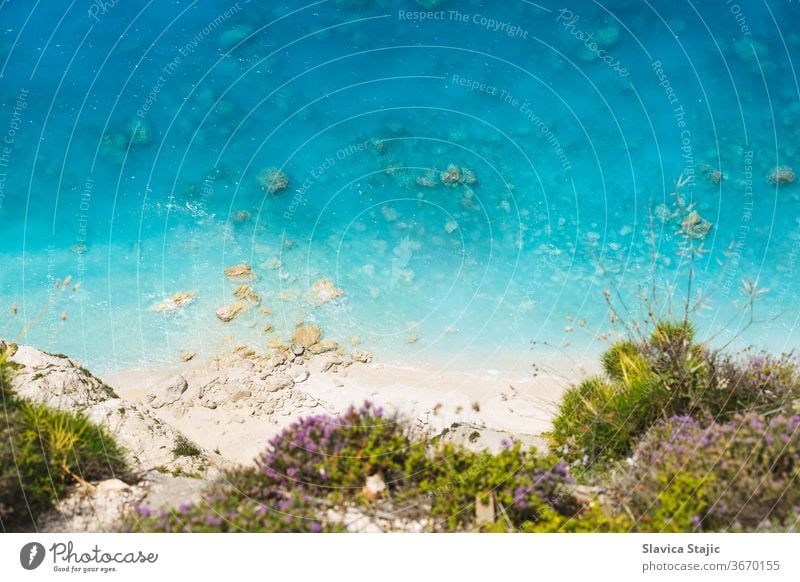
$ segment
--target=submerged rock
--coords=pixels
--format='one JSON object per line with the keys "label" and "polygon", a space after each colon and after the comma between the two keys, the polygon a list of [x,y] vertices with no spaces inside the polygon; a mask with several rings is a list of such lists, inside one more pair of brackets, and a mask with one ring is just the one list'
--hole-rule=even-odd
{"label": "submerged rock", "polygon": [[796,181],[796,175],[792,168],[785,166],[777,166],[770,174],[768,178],[769,183],[773,185],[785,185],[793,183]]}
{"label": "submerged rock", "polygon": [[261,299],[259,295],[255,293],[251,286],[246,284],[243,284],[236,288],[233,295],[241,299],[245,299],[251,302],[256,303],[260,303]]}
{"label": "submerged rock", "polygon": [[243,300],[240,300],[236,302],[218,309],[216,313],[217,318],[226,323],[231,321],[239,316],[247,310],[249,306],[247,302]]}
{"label": "submerged rock", "polygon": [[388,222],[393,222],[397,220],[398,216],[396,210],[388,205],[384,205],[380,210],[382,217]]}
{"label": "submerged rock", "polygon": [[269,168],[264,170],[258,175],[257,180],[263,189],[272,194],[274,194],[286,189],[289,183],[288,177],[282,170],[275,168]]}
{"label": "submerged rock", "polygon": [[460,168],[452,164],[448,166],[447,170],[441,173],[440,177],[443,184],[448,187],[454,187],[458,185],[473,185],[477,183],[477,178],[474,172],[468,168]]}
{"label": "submerged rock", "polygon": [[684,219],[682,223],[682,229],[690,239],[702,239],[708,234],[712,226],[710,222],[702,218],[697,211],[691,211]]}
{"label": "submerged rock", "polygon": [[432,177],[428,175],[424,175],[422,176],[418,176],[415,181],[417,185],[427,188],[434,188],[436,185],[436,183]]}
{"label": "submerged rock", "polygon": [[344,295],[346,293],[341,289],[337,288],[331,280],[326,278],[315,281],[312,286],[309,299],[309,302],[317,305],[329,302]]}
{"label": "submerged rock", "polygon": [[240,263],[227,268],[224,270],[224,274],[229,278],[235,280],[252,279],[256,278],[251,266],[245,263]]}
{"label": "submerged rock", "polygon": [[444,185],[449,187],[453,187],[461,183],[461,172],[459,168],[454,165],[450,165],[445,172],[441,173],[441,180]]}
{"label": "submerged rock", "polygon": [[155,303],[151,306],[151,310],[157,312],[162,313],[171,312],[189,305],[195,301],[195,294],[192,292],[179,292],[174,294],[171,298]]}
{"label": "submerged rock", "polygon": [[654,210],[654,214],[657,219],[663,223],[669,222],[673,218],[673,213],[667,205],[662,203],[656,206]]}

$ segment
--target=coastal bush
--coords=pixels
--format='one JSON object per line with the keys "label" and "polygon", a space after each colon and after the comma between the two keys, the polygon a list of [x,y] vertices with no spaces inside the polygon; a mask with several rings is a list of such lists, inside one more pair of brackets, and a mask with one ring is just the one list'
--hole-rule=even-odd
{"label": "coastal bush", "polygon": [[432,452],[427,470],[419,477],[416,489],[430,500],[430,512],[436,522],[436,528],[454,531],[475,528],[476,498],[483,503],[490,501],[495,507],[494,523],[484,528],[494,531],[512,531],[529,524],[555,519],[555,516],[572,516],[581,508],[567,487],[573,483],[566,463],[557,459],[539,456],[534,449],[525,449],[518,443],[507,443],[506,447],[496,454],[486,451],[477,453],[451,445],[443,445]]}
{"label": "coastal bush", "polygon": [[621,457],[629,453],[637,440],[657,419],[662,417],[671,397],[666,385],[646,369],[628,368],[622,363],[623,378],[615,382],[610,382],[602,378],[591,379],[567,390],[554,420],[550,438],[556,451],[570,461],[579,461],[584,465],[591,465],[600,459]]}
{"label": "coastal bush", "polygon": [[[456,445],[412,440],[410,425],[368,403],[358,409],[351,408],[340,417],[315,416],[299,420],[272,439],[254,467],[230,471],[200,502],[156,510],[140,506],[125,527],[126,531],[337,531],[343,528],[341,518],[350,508],[370,514],[371,509],[389,506],[396,519],[421,522],[428,531],[505,531],[532,530],[555,531],[559,526],[576,527],[568,521],[584,509],[568,488],[573,482],[566,463],[555,458],[539,456],[533,449],[525,449],[518,443],[508,443],[500,453],[473,452]],[[380,495],[370,497],[364,489],[368,478],[377,475],[387,488]],[[476,506],[479,502],[495,509],[478,523]],[[602,524],[598,516],[594,528],[611,527],[612,521]]]}
{"label": "coastal bush", "polygon": [[688,415],[706,421],[726,421],[734,415],[750,411],[773,414],[777,412],[791,413],[800,403],[800,376],[795,360],[787,355],[776,357],[765,355],[734,357],[710,351],[694,341],[694,330],[690,324],[661,322],[657,325],[648,339],[637,342],[626,340],[613,345],[600,357],[605,376],[593,378],[567,390],[559,407],[550,436],[552,446],[570,462],[578,461],[591,465],[599,461],[619,459],[629,455],[639,438],[660,420],[679,415]]}
{"label": "coastal bush", "polygon": [[713,376],[713,388],[725,395],[730,402],[726,401],[717,407],[718,412],[711,410],[712,416],[719,417],[727,409],[740,411],[751,410],[767,414],[781,412],[785,414],[800,413],[800,374],[796,358],[788,354],[777,356],[762,353],[741,355],[737,357],[723,354],[716,354],[710,364]]}
{"label": "coastal bush", "polygon": [[571,516],[562,515],[548,507],[542,509],[539,520],[525,522],[519,530],[524,533],[617,533],[626,532],[632,529],[633,523],[627,516],[621,513],[612,513],[606,507],[596,502],[584,505],[577,513]]}
{"label": "coastal bush", "polygon": [[610,492],[617,506],[636,517],[635,528],[641,531],[752,531],[759,528],[790,528],[800,506],[800,416],[778,415],[768,419],[754,412],[735,416],[727,423],[712,422],[703,424],[690,417],[674,417],[655,426],[637,447],[632,463],[615,480]]}
{"label": "coastal bush", "polygon": [[[340,417],[314,416],[297,421],[274,438],[254,466],[230,471],[197,502],[159,509],[139,507],[122,529],[126,531],[177,532],[295,532],[344,531],[347,514],[360,519],[383,514],[398,522],[413,522],[426,531],[537,532],[716,531],[764,529],[787,531],[800,506],[800,491],[797,487],[800,417],[777,415],[767,421],[757,413],[734,416],[729,422],[701,422],[685,415],[655,422],[636,446],[630,463],[602,475],[598,486],[578,488],[565,461],[509,442],[498,453],[470,451],[454,444],[412,441],[409,425],[368,404],[348,411]],[[368,478],[379,474],[387,489],[371,497],[363,490]],[[603,392],[603,385],[583,386],[588,398]],[[634,395],[637,379],[627,374]]]}
{"label": "coastal bush", "polygon": [[196,444],[183,435],[179,435],[176,439],[172,451],[175,457],[194,457],[200,455],[202,452]]}
{"label": "coastal bush", "polygon": [[106,431],[90,422],[85,416],[52,409],[45,406],[22,401],[13,394],[10,384],[10,371],[4,356],[0,356],[0,384],[4,416],[0,424],[0,522],[5,530],[35,527],[37,517],[63,495],[69,485],[79,482],[126,476],[127,470],[121,449]]}
{"label": "coastal bush", "polygon": [[128,527],[132,531],[242,531],[259,532],[282,531],[335,531],[341,528],[326,518],[327,511],[348,502],[363,502],[362,491],[368,476],[380,474],[390,494],[399,489],[406,480],[407,473],[412,475],[424,468],[424,444],[415,444],[409,437],[409,429],[368,402],[360,408],[350,408],[340,417],[320,415],[300,419],[270,440],[267,450],[257,458],[255,467],[228,472],[223,480],[201,502],[156,511],[140,507]]}

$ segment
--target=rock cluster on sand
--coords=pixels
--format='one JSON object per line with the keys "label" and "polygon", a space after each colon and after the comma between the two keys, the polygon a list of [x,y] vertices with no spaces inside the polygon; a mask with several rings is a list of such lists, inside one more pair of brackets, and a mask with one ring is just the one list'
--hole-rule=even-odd
{"label": "rock cluster on sand", "polygon": [[[319,412],[331,411],[299,387],[315,373],[344,373],[344,369],[353,364],[354,360],[343,356],[342,351],[334,340],[321,340],[321,330],[315,324],[297,328],[290,347],[273,340],[271,350],[263,356],[244,346],[204,362],[193,364],[179,376],[171,377],[157,383],[149,389],[147,399],[151,406],[179,418],[193,414],[193,410],[206,410],[221,414],[228,410],[234,422],[245,422],[245,418],[256,417],[268,424],[279,424],[281,418],[294,417],[314,412],[320,406]],[[362,352],[362,359],[371,361],[371,355]]]}

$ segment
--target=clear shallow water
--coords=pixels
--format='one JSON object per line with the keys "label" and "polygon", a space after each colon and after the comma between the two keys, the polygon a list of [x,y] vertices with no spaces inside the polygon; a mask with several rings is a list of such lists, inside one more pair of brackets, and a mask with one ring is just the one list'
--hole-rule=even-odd
{"label": "clear shallow water", "polygon": [[[800,185],[771,185],[766,177],[778,164],[800,169],[800,93],[794,64],[800,52],[800,35],[793,29],[800,7],[789,3],[577,3],[571,7],[549,2],[441,2],[431,19],[419,20],[417,2],[119,2],[76,2],[69,7],[17,2],[0,4],[0,155],[0,334],[78,357],[99,370],[171,364],[182,349],[208,354],[242,342],[264,347],[270,337],[287,339],[298,322],[319,322],[328,336],[346,343],[354,336],[385,361],[434,363],[462,369],[499,368],[518,358],[531,358],[530,341],[569,344],[572,356],[582,359],[603,347],[568,316],[603,331],[608,315],[602,290],[618,286],[630,306],[651,278],[650,210],[671,202],[674,183],[682,173],[696,178],[682,193],[713,226],[706,238],[695,285],[711,295],[699,325],[721,345],[737,332],[740,279],[757,279],[770,290],[758,305],[757,318],[770,321],[750,328],[738,341],[782,351],[797,346]],[[235,299],[222,269],[239,262],[252,263],[267,315],[254,308],[228,325],[217,320],[213,311]],[[679,224],[656,220],[658,278],[683,290],[686,277],[675,254]],[[328,277],[347,294],[340,300],[315,306],[306,299],[311,284]],[[256,178],[268,166],[284,169],[290,186],[274,196],[261,189]],[[149,308],[180,290],[197,293],[195,303],[167,315]],[[451,164],[473,172],[478,182],[444,185],[440,176]],[[711,179],[714,168],[725,174],[718,184]],[[70,274],[69,289],[54,288]],[[137,123],[141,144],[130,140]]]}

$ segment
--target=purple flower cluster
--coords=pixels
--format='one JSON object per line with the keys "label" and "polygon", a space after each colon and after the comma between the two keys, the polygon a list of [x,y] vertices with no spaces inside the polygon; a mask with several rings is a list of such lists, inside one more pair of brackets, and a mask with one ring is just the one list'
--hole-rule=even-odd
{"label": "purple flower cluster", "polygon": [[[366,403],[359,408],[351,408],[339,417],[321,415],[304,418],[293,423],[270,441],[267,450],[259,456],[254,467],[227,472],[227,481],[208,492],[200,502],[158,512],[140,506],[133,528],[146,531],[328,531],[338,527],[328,519],[330,509],[341,510],[358,499],[368,477],[379,472],[395,503],[423,513],[430,512],[446,521],[450,529],[473,527],[475,496],[492,492],[516,528],[528,521],[539,521],[546,510],[571,516],[579,509],[575,499],[565,488],[574,482],[564,461],[537,456],[534,450],[525,450],[520,443],[510,443],[497,454],[472,452],[452,445],[435,446],[411,440],[408,426],[388,416],[378,407]],[[422,500],[429,493],[432,505]]]}
{"label": "purple flower cluster", "polygon": [[757,384],[762,390],[777,393],[785,392],[787,387],[794,388],[798,381],[796,363],[787,356],[776,357],[768,355],[751,358],[743,369],[748,380]]}
{"label": "purple flower cluster", "polygon": [[694,499],[703,514],[696,516],[696,528],[706,530],[753,529],[774,522],[782,524],[800,502],[800,489],[797,485],[800,471],[800,416],[778,415],[770,418],[754,413],[734,416],[730,422],[702,425],[696,420],[687,416],[674,417],[656,426],[638,447],[632,467],[623,482],[627,507],[639,507],[645,514],[661,496],[668,494],[671,484],[680,481],[680,475],[688,475],[703,483],[703,499]]}
{"label": "purple flower cluster", "polygon": [[227,473],[227,482],[212,489],[201,502],[180,504],[176,509],[155,511],[145,506],[138,507],[132,528],[150,531],[327,531],[337,528],[326,523],[324,515],[327,508],[319,506],[318,500],[340,491],[352,492],[361,488],[370,466],[360,455],[376,445],[392,439],[397,449],[402,451],[407,444],[394,420],[385,418],[383,410],[366,402],[361,408],[350,408],[340,417],[321,415],[304,418],[294,423],[270,441],[268,449],[258,458],[256,467]]}
{"label": "purple flower cluster", "polygon": [[532,470],[520,471],[514,475],[513,480],[515,486],[513,492],[513,502],[511,508],[511,514],[519,509],[520,513],[517,517],[519,522],[538,519],[539,515],[528,515],[527,511],[541,505],[542,502],[551,509],[562,514],[573,514],[578,508],[573,497],[567,493],[565,487],[574,483],[574,480],[569,473],[569,468],[566,462],[560,460],[551,466],[536,463]]}
{"label": "purple flower cluster", "polygon": [[[382,409],[368,402],[357,409],[352,407],[339,417],[320,415],[307,417],[293,423],[269,442],[270,447],[257,459],[259,471],[275,485],[292,490],[314,491],[320,488],[361,488],[368,474],[382,468],[374,465],[391,465],[391,455],[405,451],[411,444],[394,418],[386,418]],[[334,476],[338,481],[332,483]]]}

